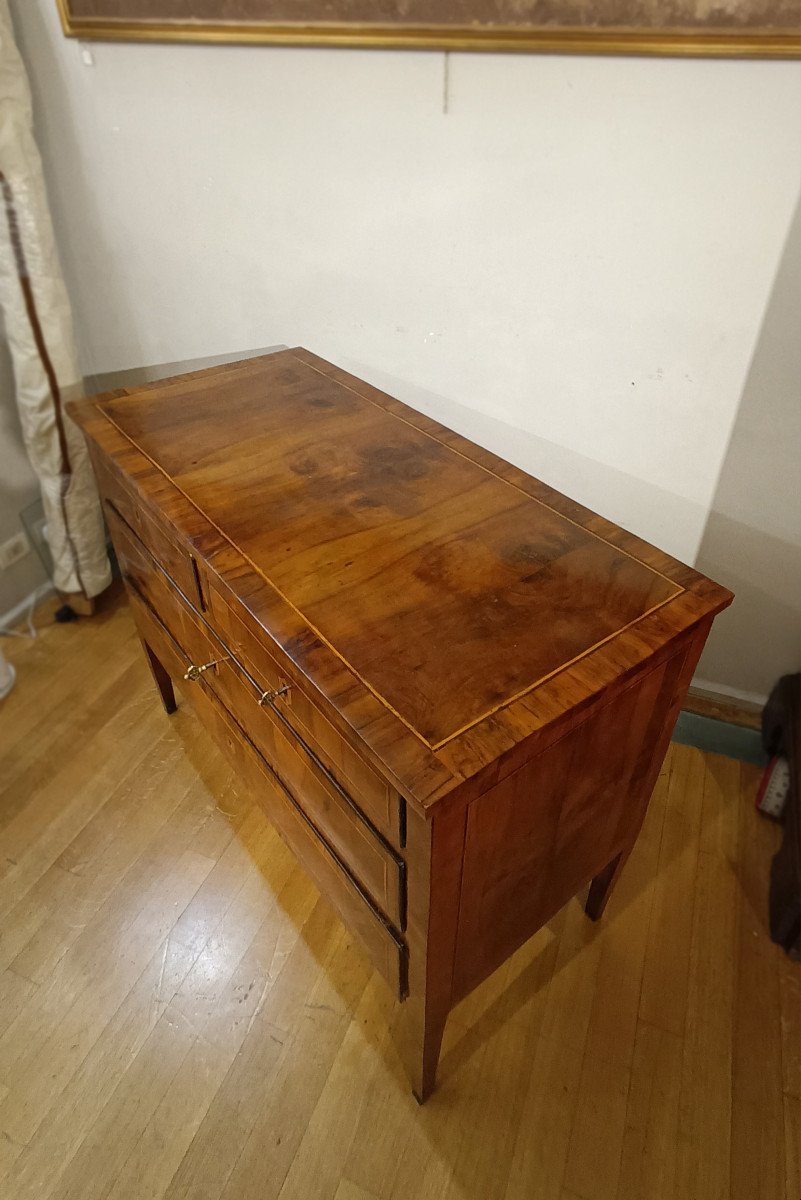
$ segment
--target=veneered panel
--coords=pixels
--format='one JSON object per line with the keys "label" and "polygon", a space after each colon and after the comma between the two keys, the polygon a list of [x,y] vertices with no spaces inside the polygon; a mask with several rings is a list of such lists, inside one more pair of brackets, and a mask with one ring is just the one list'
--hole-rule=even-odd
{"label": "veneered panel", "polygon": [[298,359],[281,355],[245,369],[216,371],[206,385],[180,380],[105,402],[102,409],[244,555],[369,688],[425,742],[435,748],[529,690],[679,594],[681,587],[618,547],[557,512],[443,442]]}
{"label": "veneered panel", "polygon": [[649,798],[643,782],[662,757],[656,746],[671,718],[671,703],[685,658],[684,649],[592,715],[560,741],[472,803],[469,807],[458,933],[455,999],[465,994],[519,946],[635,838]]}

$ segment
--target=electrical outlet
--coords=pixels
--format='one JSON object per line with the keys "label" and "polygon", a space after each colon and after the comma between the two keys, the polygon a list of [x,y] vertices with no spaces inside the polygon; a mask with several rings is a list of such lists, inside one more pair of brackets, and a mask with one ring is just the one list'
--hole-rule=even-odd
{"label": "electrical outlet", "polygon": [[30,553],[30,543],[25,533],[21,531],[0,546],[0,569],[7,569]]}
{"label": "electrical outlet", "polygon": [[19,513],[22,527],[26,533],[32,548],[39,558],[46,574],[52,579],[53,573],[53,564],[52,557],[47,539],[47,523],[44,514],[42,499],[38,498]]}

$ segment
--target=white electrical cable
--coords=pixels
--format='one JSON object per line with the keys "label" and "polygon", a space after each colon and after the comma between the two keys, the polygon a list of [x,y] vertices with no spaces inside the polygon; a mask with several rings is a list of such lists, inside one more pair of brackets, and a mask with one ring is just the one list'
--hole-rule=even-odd
{"label": "white electrical cable", "polygon": [[16,672],[14,666],[3,657],[2,652],[0,652],[0,702],[12,691],[16,678]]}
{"label": "white electrical cable", "polygon": [[35,639],[38,635],[38,631],[33,621],[34,610],[41,597],[52,589],[50,582],[41,585],[32,593],[25,622],[28,630],[22,632],[18,630],[0,626],[0,637],[4,636]]}

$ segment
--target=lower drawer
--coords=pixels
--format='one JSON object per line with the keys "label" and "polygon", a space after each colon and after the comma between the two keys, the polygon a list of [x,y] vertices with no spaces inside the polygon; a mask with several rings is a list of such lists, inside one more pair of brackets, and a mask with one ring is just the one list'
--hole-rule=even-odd
{"label": "lower drawer", "polygon": [[[402,999],[407,992],[406,949],[403,942],[365,892],[362,886],[324,838],[239,725],[203,682],[202,688],[194,685],[186,690],[194,709],[233,765],[238,777],[250,787],[270,820],[320,889],[363,943],[376,967]],[[191,657],[143,599],[131,590],[129,596],[133,613],[140,635],[173,678],[182,679]]]}
{"label": "lower drawer", "polygon": [[204,683],[215,693],[285,785],[292,791],[300,805],[385,914],[401,931],[405,926],[405,861],[371,826],[356,804],[310,748],[305,748],[283,720],[280,712],[258,703],[258,693],[232,658],[220,662],[217,668],[203,676]]}

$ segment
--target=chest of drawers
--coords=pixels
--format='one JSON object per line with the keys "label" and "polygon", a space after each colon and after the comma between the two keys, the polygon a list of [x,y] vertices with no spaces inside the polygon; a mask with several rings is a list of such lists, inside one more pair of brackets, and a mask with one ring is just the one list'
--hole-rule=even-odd
{"label": "chest of drawers", "polygon": [[304,350],[291,350],[83,401],[72,410],[86,433],[109,525],[145,654],[168,713],[174,709],[176,680],[273,823],[357,937],[403,1005],[403,1048],[416,1096],[422,1101],[432,1089],[447,1012],[584,887],[588,915],[597,919],[635,841],[674,723],[712,620],[732,599],[726,590],[445,428]]}

